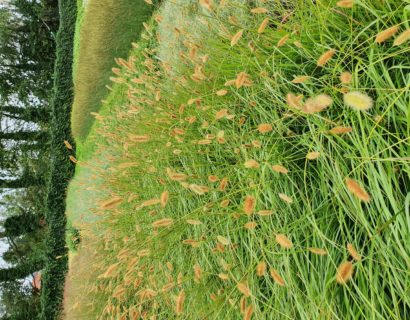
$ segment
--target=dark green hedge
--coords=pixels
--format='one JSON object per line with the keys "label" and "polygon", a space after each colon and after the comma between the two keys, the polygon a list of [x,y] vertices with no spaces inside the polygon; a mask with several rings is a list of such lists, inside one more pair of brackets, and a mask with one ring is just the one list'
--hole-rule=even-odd
{"label": "dark green hedge", "polygon": [[71,135],[70,116],[73,99],[73,86],[72,71],[74,34],[77,9],[75,0],[59,0],[60,24],[56,39],[57,43],[53,94],[51,102],[52,116],[50,128],[51,140],[50,174],[48,182],[48,191],[45,216],[48,227],[48,232],[46,238],[46,265],[43,272],[42,283],[41,304],[42,308],[41,319],[57,319],[60,313],[64,289],[64,281],[68,266],[67,250],[65,240],[66,219],[65,214],[65,206],[66,192],[69,181],[74,173],[74,166],[69,160],[69,152],[63,143],[65,139],[74,145]]}

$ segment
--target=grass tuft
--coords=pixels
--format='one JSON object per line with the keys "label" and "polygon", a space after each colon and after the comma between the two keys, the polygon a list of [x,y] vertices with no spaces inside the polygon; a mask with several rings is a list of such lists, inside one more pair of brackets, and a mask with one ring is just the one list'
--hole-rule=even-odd
{"label": "grass tuft", "polygon": [[[127,318],[244,319],[402,319],[409,318],[410,257],[409,242],[410,200],[409,121],[410,79],[407,71],[410,60],[408,45],[395,46],[395,37],[409,28],[408,12],[403,1],[264,1],[227,0],[217,1],[172,0],[164,2],[128,58],[120,61],[112,78],[112,88],[79,155],[79,169],[70,188],[68,214],[75,228],[83,230],[75,268],[70,269],[65,307],[67,319],[77,319],[85,314],[90,318]],[[375,39],[392,26],[398,26],[397,34],[380,42]],[[356,92],[345,104],[345,94]],[[370,108],[361,100],[372,101]]]}

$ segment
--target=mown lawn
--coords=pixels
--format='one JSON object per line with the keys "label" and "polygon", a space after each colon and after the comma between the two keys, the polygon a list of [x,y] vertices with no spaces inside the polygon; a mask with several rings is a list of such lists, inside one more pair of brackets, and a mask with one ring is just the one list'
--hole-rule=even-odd
{"label": "mown lawn", "polygon": [[94,0],[82,1],[77,1],[80,11],[77,27],[77,33],[75,47],[74,75],[75,91],[75,96],[71,118],[73,134],[77,140],[82,141],[87,135],[91,127],[93,116],[89,113],[98,111],[101,106],[101,101],[108,93],[107,85],[111,72],[111,68],[115,66],[114,58],[127,57],[132,41],[136,41],[142,29],[142,24],[151,14],[152,7],[147,5],[143,0],[119,0],[115,1],[109,0]]}
{"label": "mown lawn", "polygon": [[409,114],[410,84],[409,11],[403,1],[325,1],[294,0],[281,5],[278,1],[204,1],[177,0],[163,2],[127,59],[120,60],[112,80],[112,87],[79,154],[80,165],[69,191],[68,216],[81,231],[82,242],[72,263],[67,283],[65,310],[67,319],[143,318],[168,319],[177,316],[184,319],[405,319],[409,317],[410,259],[410,209]]}

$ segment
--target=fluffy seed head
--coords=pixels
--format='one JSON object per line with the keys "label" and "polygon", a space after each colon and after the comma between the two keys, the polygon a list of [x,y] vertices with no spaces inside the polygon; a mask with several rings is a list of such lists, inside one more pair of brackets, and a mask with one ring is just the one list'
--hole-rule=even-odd
{"label": "fluffy seed head", "polygon": [[251,320],[253,312],[254,309],[252,305],[250,305],[245,309],[244,314],[243,320]]}
{"label": "fluffy seed head", "polygon": [[326,255],[328,254],[327,250],[321,248],[317,248],[311,247],[307,249],[309,250],[309,251],[317,255]]}
{"label": "fluffy seed head", "polygon": [[310,98],[306,100],[305,104],[302,109],[303,112],[311,114],[312,113],[320,112],[329,107],[333,102],[332,98],[330,96],[323,94]]}
{"label": "fluffy seed head", "polygon": [[263,216],[269,216],[273,214],[273,211],[269,210],[261,210],[257,212],[258,215]]}
{"label": "fluffy seed head", "polygon": [[339,135],[341,134],[348,133],[352,132],[352,128],[350,127],[337,126],[328,131],[331,134]]}
{"label": "fluffy seed head", "polygon": [[380,32],[376,35],[375,42],[379,44],[385,42],[397,33],[399,29],[399,26],[396,25]]}
{"label": "fluffy seed head", "polygon": [[410,39],[410,29],[407,29],[398,36],[396,38],[393,44],[393,46],[399,46],[406,42]]}
{"label": "fluffy seed head", "polygon": [[250,230],[255,229],[257,227],[257,223],[253,221],[249,222],[244,224],[244,228]]}
{"label": "fluffy seed head", "polygon": [[340,79],[341,83],[345,84],[349,84],[352,80],[352,74],[349,72],[342,72],[340,75]]}
{"label": "fluffy seed head", "polygon": [[111,209],[119,205],[123,200],[121,197],[114,197],[110,199],[106,201],[105,201],[101,204],[101,208],[107,209]]}
{"label": "fluffy seed head", "polygon": [[281,286],[285,286],[285,282],[284,280],[279,274],[277,270],[272,268],[271,270],[270,268],[270,272],[271,276],[277,284]]}
{"label": "fluffy seed head", "polygon": [[261,277],[262,276],[266,273],[266,263],[263,261],[262,261],[258,263],[256,267],[256,272],[257,276]]}
{"label": "fluffy seed head", "polygon": [[242,36],[244,31],[245,30],[239,30],[231,39],[231,46],[235,46],[238,42]]}
{"label": "fluffy seed head", "polygon": [[334,49],[331,49],[327,51],[320,56],[317,62],[317,66],[318,66],[322,67],[328,63],[328,62],[333,56],[336,52]]}
{"label": "fluffy seed head", "polygon": [[169,197],[169,193],[168,191],[164,191],[161,195],[160,199],[161,203],[161,206],[164,207],[165,207],[168,201]]}
{"label": "fluffy seed head", "polygon": [[354,260],[359,261],[361,260],[361,256],[357,251],[354,246],[350,243],[347,244],[347,249],[349,253],[352,257]]}
{"label": "fluffy seed head", "polygon": [[258,29],[258,33],[260,34],[264,32],[266,28],[269,23],[269,18],[265,18],[260,25]]}
{"label": "fluffy seed head", "polygon": [[258,131],[261,133],[267,133],[272,131],[273,130],[272,125],[265,123],[264,124],[260,124],[258,127]]}
{"label": "fluffy seed head", "polygon": [[259,168],[259,166],[260,166],[258,162],[253,159],[252,159],[245,161],[244,166],[249,169],[254,168]]}
{"label": "fluffy seed head", "polygon": [[293,199],[285,194],[283,193],[279,193],[278,195],[280,199],[281,199],[286,202],[286,203],[291,204],[293,203]]}
{"label": "fluffy seed head", "polygon": [[337,6],[343,8],[352,8],[354,3],[354,1],[352,0],[341,0],[336,3]]}
{"label": "fluffy seed head", "polygon": [[176,306],[175,311],[177,315],[178,315],[182,314],[183,310],[183,307],[186,295],[185,294],[184,290],[181,290],[177,297],[176,302]]}
{"label": "fluffy seed head", "polygon": [[152,224],[154,228],[165,227],[167,227],[173,224],[173,219],[169,218],[166,218],[155,221],[153,224]]}
{"label": "fluffy seed head", "polygon": [[195,264],[194,269],[194,274],[196,282],[199,282],[201,278],[202,274],[202,270],[199,264]]}
{"label": "fluffy seed head", "polygon": [[247,283],[243,282],[241,282],[237,284],[237,287],[240,292],[246,297],[249,297],[251,295],[251,291]]}
{"label": "fluffy seed head", "polygon": [[245,197],[243,211],[244,209],[245,214],[249,215],[252,214],[255,208],[256,201],[254,197],[249,195],[248,195]]}
{"label": "fluffy seed head", "polygon": [[337,283],[342,284],[346,284],[352,277],[354,271],[354,267],[351,261],[345,261],[340,264],[337,270],[336,277],[336,279]]}
{"label": "fluffy seed head", "polygon": [[263,7],[257,7],[259,8],[255,8],[251,9],[251,13],[257,14],[261,14],[269,12],[267,11],[269,10]]}
{"label": "fluffy seed head", "polygon": [[306,158],[306,159],[310,160],[314,160],[320,157],[320,152],[316,152],[315,151],[307,153]]}
{"label": "fluffy seed head", "polygon": [[288,169],[281,165],[273,165],[272,168],[275,172],[279,173],[286,174],[289,172]]}
{"label": "fluffy seed head", "polygon": [[368,110],[373,106],[373,102],[372,98],[365,94],[361,92],[357,91],[351,91],[353,92],[349,92],[344,95],[344,103],[348,106],[356,110],[363,111]]}
{"label": "fluffy seed head", "polygon": [[228,179],[229,178],[225,177],[221,180],[219,187],[220,192],[221,191],[225,191],[228,184]]}
{"label": "fluffy seed head", "polygon": [[310,77],[308,76],[296,76],[291,82],[295,84],[303,83],[310,79]]}
{"label": "fluffy seed head", "polygon": [[226,238],[222,236],[219,236],[218,234],[217,238],[218,242],[222,244],[223,245],[228,246],[230,243],[230,241]]}
{"label": "fluffy seed head", "polygon": [[73,148],[71,144],[66,140],[64,140],[64,143],[67,149],[69,150],[73,150]]}
{"label": "fluffy seed head", "polygon": [[369,202],[371,199],[370,195],[354,180],[349,178],[348,177],[345,181],[346,186],[349,191],[356,197],[360,200],[364,202]]}
{"label": "fluffy seed head", "polygon": [[284,36],[278,41],[277,46],[278,47],[280,47],[286,44],[286,43],[289,38],[289,34],[287,34]]}
{"label": "fluffy seed head", "polygon": [[201,221],[192,219],[187,219],[186,222],[191,225],[201,225],[202,223]]}
{"label": "fluffy seed head", "polygon": [[275,237],[277,243],[283,248],[287,249],[291,249],[293,246],[293,245],[290,239],[288,239],[286,235],[282,234],[277,234]]}

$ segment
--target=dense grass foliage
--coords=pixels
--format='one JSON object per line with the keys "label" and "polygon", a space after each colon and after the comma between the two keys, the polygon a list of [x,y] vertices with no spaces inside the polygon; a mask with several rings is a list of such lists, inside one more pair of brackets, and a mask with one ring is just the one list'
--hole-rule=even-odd
{"label": "dense grass foliage", "polygon": [[73,134],[76,139],[82,139],[86,137],[92,124],[92,117],[89,113],[99,111],[102,99],[106,96],[108,91],[106,87],[114,62],[114,57],[127,57],[130,42],[137,40],[142,29],[142,23],[148,19],[152,12],[152,7],[147,5],[143,0],[120,0],[116,1],[108,0],[88,0],[81,16],[81,30],[78,38],[80,39],[78,53],[75,63],[75,96],[72,115],[72,124]]}
{"label": "dense grass foliage", "polygon": [[67,267],[67,250],[65,242],[65,230],[66,226],[65,207],[66,190],[70,179],[74,173],[74,165],[69,160],[69,155],[74,152],[67,148],[64,141],[70,141],[73,146],[69,119],[73,100],[73,86],[72,73],[74,32],[76,17],[76,0],[64,0],[59,3],[61,22],[57,37],[57,47],[55,67],[53,96],[51,102],[52,112],[51,127],[51,144],[50,175],[48,183],[48,190],[45,217],[48,228],[48,233],[46,237],[46,264],[42,278],[42,290],[41,295],[42,319],[56,319],[60,313],[63,296],[64,282]]}
{"label": "dense grass foliage", "polygon": [[174,0],[165,2],[127,60],[119,60],[113,87],[80,154],[80,168],[70,189],[69,215],[83,236],[67,280],[66,319],[90,318],[169,319],[179,315],[184,319],[404,319],[409,317],[410,211],[409,113],[410,81],[408,70],[410,59],[408,42],[403,42],[409,29],[409,10],[403,1],[356,0],[351,8],[348,1],[265,1],[228,0],[221,1]]}

